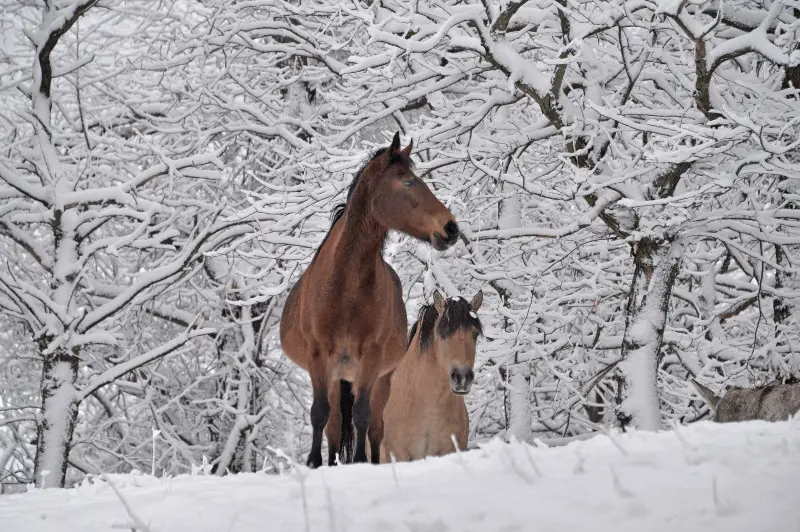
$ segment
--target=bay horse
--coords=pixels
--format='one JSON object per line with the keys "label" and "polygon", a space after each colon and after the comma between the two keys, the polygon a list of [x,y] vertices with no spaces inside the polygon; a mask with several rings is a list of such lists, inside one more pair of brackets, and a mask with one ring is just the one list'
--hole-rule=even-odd
{"label": "bay horse", "polygon": [[[381,452],[382,462],[391,461],[391,455],[399,462],[446,454],[455,451],[453,437],[459,449],[466,449],[468,444],[469,422],[464,397],[470,390],[474,377],[473,371],[477,338],[482,332],[482,325],[476,314],[483,301],[482,291],[478,292],[469,303],[461,297],[447,300],[436,290],[433,304],[421,307],[417,321],[410,330],[407,353],[391,376],[389,399],[384,412],[385,432]],[[378,388],[386,386],[386,376],[379,383]]]}
{"label": "bay horse", "polygon": [[[413,142],[401,149],[399,134],[395,134],[390,147],[377,150],[357,173],[349,187],[345,204],[337,206],[330,229],[305,272],[290,291],[280,320],[280,342],[287,357],[310,374],[313,393],[311,411],[312,445],[306,464],[313,469],[322,465],[322,433],[324,428],[328,442],[329,465],[335,465],[337,456],[340,462],[366,462],[366,437],[369,429],[372,463],[379,463],[379,448],[383,433],[382,418],[386,397],[370,398],[376,380],[396,367],[405,353],[407,320],[400,279],[392,267],[382,259],[383,244],[389,230],[396,230],[431,244],[436,249],[442,251],[456,243],[459,231],[453,216],[414,172],[410,158]],[[352,457],[353,424],[356,432],[355,453]]]}

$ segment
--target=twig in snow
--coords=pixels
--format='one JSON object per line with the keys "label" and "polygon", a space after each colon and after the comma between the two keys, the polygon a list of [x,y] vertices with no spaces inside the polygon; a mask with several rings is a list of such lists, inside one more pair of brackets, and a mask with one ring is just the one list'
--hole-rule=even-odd
{"label": "twig in snow", "polygon": [[575,453],[578,459],[578,460],[573,470],[573,474],[581,474],[585,472],[585,467],[584,469],[585,461],[585,455],[581,454],[580,450],[576,448]]}
{"label": "twig in snow", "polygon": [[328,512],[330,524],[330,528],[332,532],[336,532],[337,528],[336,522],[337,523],[334,504],[333,504],[331,492],[326,482],[324,473],[320,472],[322,482],[325,492],[326,501],[328,508]]}
{"label": "twig in snow", "polygon": [[789,444],[788,440],[784,437],[780,446],[781,451],[784,456],[790,456],[792,455]]}
{"label": "twig in snow", "polygon": [[716,514],[720,516],[729,515],[734,513],[734,509],[732,505],[726,501],[720,496],[718,484],[716,475],[712,480],[712,491]]}
{"label": "twig in snow", "polygon": [[679,429],[679,425],[677,422],[673,422],[673,431],[683,448],[683,453],[686,463],[691,466],[697,465],[707,460],[707,458],[702,456],[697,447],[688,442],[681,433]]}
{"label": "twig in snow", "polygon": [[525,442],[520,445],[522,445],[529,463],[531,466],[537,477],[541,478],[542,474],[530,453],[530,448]]}
{"label": "twig in snow", "polygon": [[611,473],[613,486],[615,491],[620,497],[627,498],[633,498],[633,493],[625,489],[622,485],[619,478],[614,470],[613,466],[610,466]]}
{"label": "twig in snow", "polygon": [[461,450],[459,448],[454,434],[451,434],[451,440],[454,446],[457,457],[457,460],[464,470],[471,474],[473,473],[468,467],[465,462],[463,458]]}
{"label": "twig in snow", "polygon": [[293,468],[293,475],[300,485],[303,510],[304,514],[305,528],[305,532],[310,532],[310,520],[308,508],[308,502],[306,492],[306,482],[308,474],[308,471],[302,471],[300,466]]}
{"label": "twig in snow", "polygon": [[674,433],[681,444],[684,448],[684,449],[694,451],[697,449],[694,445],[690,444],[683,436],[680,431],[679,425],[677,421],[673,421],[672,424]]}
{"label": "twig in snow", "polygon": [[396,471],[396,459],[394,453],[389,453],[391,463],[394,480],[396,487],[399,488],[399,483]]}
{"label": "twig in snow", "polygon": [[513,457],[510,453],[510,446],[505,446],[503,454],[504,458],[508,461],[511,471],[521,478],[525,482],[528,484],[534,484],[536,479],[527,473],[518,465]]}
{"label": "twig in snow", "polygon": [[604,433],[608,436],[610,440],[623,456],[629,456],[628,453],[612,433],[612,432],[603,428]]}
{"label": "twig in snow", "polygon": [[[308,507],[308,502],[306,494],[306,480],[310,471],[310,469],[296,462],[284,452],[280,449],[267,446],[267,450],[275,453],[277,457],[285,459],[292,467],[292,476],[299,482],[301,490],[301,494],[305,525],[305,531],[310,532],[310,521]],[[281,475],[283,472],[281,466]]]}
{"label": "twig in snow", "polygon": [[143,532],[153,532],[148,525],[147,525],[135,514],[130,506],[112,481],[104,474],[99,477],[109,485],[122,504],[126,512],[133,522],[132,524],[124,525],[127,529],[129,526],[132,532],[138,531]]}

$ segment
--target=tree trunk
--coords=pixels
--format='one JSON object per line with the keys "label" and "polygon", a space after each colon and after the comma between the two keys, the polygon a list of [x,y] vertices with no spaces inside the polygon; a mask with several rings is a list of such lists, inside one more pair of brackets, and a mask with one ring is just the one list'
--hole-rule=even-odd
{"label": "tree trunk", "polygon": [[622,361],[619,366],[622,373],[621,388],[618,398],[617,417],[623,427],[630,425],[647,430],[658,430],[661,425],[660,407],[657,386],[657,369],[671,293],[678,272],[683,250],[682,245],[676,242],[660,246],[653,242],[644,240],[638,244],[635,254],[635,271],[626,309],[626,326],[622,349]]}
{"label": "tree trunk", "polygon": [[232,473],[237,473],[241,472],[241,464],[237,463],[237,456],[241,458],[241,450],[245,442],[247,435],[247,430],[249,426],[245,415],[241,414],[237,416],[229,433],[222,453],[218,462],[214,468],[214,474],[218,476],[222,476],[229,472]]}
{"label": "tree trunk", "polygon": [[511,391],[509,400],[510,404],[510,418],[509,435],[521,441],[530,441],[532,423],[529,394],[529,384],[521,364],[510,367],[511,375],[510,383]]}
{"label": "tree trunk", "polygon": [[[253,329],[252,308],[244,304],[240,309],[240,333],[237,337],[240,345],[239,350],[232,362],[229,370],[231,381],[236,390],[236,415],[219,460],[215,466],[214,473],[218,476],[223,476],[228,472],[237,473],[242,471],[244,450],[252,427],[249,414],[252,403],[252,395],[253,391],[251,373],[256,355],[256,347],[255,330]],[[233,287],[239,286],[234,280]]]}
{"label": "tree trunk", "polygon": [[[791,315],[791,310],[789,305],[785,299],[780,296],[776,296],[773,301],[773,316],[776,327],[776,335],[779,339],[782,332],[782,328],[786,325]],[[775,276],[775,288],[779,291],[787,286],[787,280],[791,274],[777,269]],[[788,268],[788,261],[785,253],[783,249],[780,245],[775,245],[775,261],[778,266]],[[793,208],[795,204],[791,203],[787,208]]]}
{"label": "tree trunk", "polygon": [[78,373],[78,356],[60,350],[53,354],[45,356],[42,383],[42,419],[38,426],[37,447],[34,472],[36,485],[41,488],[64,487],[70,444],[78,413],[78,406],[75,387]]}

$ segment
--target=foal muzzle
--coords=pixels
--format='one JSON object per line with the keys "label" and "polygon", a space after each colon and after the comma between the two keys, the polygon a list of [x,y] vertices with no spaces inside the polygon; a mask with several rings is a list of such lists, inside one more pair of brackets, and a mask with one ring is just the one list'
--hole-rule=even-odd
{"label": "foal muzzle", "polygon": [[453,368],[450,373],[450,381],[451,391],[456,395],[465,395],[470,391],[474,378],[474,373],[472,369],[458,368]]}

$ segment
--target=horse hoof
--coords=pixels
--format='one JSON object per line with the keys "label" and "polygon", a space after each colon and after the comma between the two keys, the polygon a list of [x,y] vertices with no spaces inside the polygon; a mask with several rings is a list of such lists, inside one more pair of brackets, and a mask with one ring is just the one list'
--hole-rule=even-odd
{"label": "horse hoof", "polygon": [[310,455],[309,456],[307,460],[307,467],[314,469],[318,468],[322,465],[322,461],[321,457],[317,457]]}

